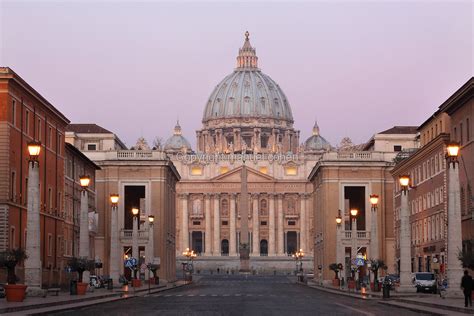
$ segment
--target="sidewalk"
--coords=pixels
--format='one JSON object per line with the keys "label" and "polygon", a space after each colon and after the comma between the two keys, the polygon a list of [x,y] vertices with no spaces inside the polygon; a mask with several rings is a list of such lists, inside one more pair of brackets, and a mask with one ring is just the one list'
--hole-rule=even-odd
{"label": "sidewalk", "polygon": [[319,290],[335,294],[347,296],[360,299],[366,299],[379,300],[379,303],[411,310],[413,311],[426,312],[437,315],[457,315],[474,314],[474,308],[464,308],[464,298],[442,298],[438,295],[419,293],[399,293],[392,291],[390,293],[390,299],[382,299],[382,292],[369,292],[363,293],[359,291],[355,292],[344,288],[342,289],[320,285],[314,282],[308,282],[307,286]]}
{"label": "sidewalk", "polygon": [[[114,290],[100,289],[96,289],[92,292],[87,292],[86,295],[70,295],[68,291],[60,292],[58,296],[36,297],[28,297],[22,302],[8,302],[4,299],[0,299],[0,315],[21,315],[32,314],[39,315],[64,310],[73,309],[130,298],[148,294],[148,283],[139,288],[133,288],[129,286],[124,286],[120,288],[114,288]],[[180,287],[185,285],[183,281],[178,281],[171,284],[150,285],[150,291],[151,294]]]}

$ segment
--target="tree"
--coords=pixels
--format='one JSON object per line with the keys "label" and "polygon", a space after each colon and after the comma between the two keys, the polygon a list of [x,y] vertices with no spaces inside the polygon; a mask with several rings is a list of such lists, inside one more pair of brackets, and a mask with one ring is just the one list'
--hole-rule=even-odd
{"label": "tree", "polygon": [[0,267],[3,267],[7,269],[7,284],[16,284],[17,277],[15,273],[15,269],[16,265],[22,261],[27,258],[25,250],[21,248],[11,249],[0,252]]}
{"label": "tree", "polygon": [[83,275],[84,271],[89,271],[95,268],[95,261],[87,258],[88,257],[74,257],[70,259],[68,263],[72,270],[73,271],[77,271],[79,279],[78,277],[79,282],[83,282]]}
{"label": "tree", "polygon": [[472,270],[474,270],[474,253],[472,252],[469,253],[464,251],[465,252],[461,251],[458,255],[458,258],[462,263],[463,268],[468,268]]}
{"label": "tree", "polygon": [[335,279],[338,279],[338,274],[340,270],[340,268],[338,264],[336,263],[332,263],[329,265],[329,269],[335,272]]}

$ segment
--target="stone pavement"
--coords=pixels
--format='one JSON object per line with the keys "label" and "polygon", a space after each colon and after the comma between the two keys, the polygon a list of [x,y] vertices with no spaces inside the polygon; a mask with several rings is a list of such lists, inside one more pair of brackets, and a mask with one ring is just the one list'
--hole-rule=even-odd
{"label": "stone pavement", "polygon": [[[103,289],[96,289],[92,292],[87,292],[86,295],[70,295],[68,290],[60,292],[58,296],[36,297],[28,297],[22,302],[7,302],[5,298],[0,300],[0,315],[25,315],[32,314],[39,315],[64,310],[72,309],[130,298],[137,296],[148,295],[148,284],[144,284],[139,288],[134,288],[129,286],[125,286],[111,290]],[[150,285],[150,293],[156,293],[179,287],[185,285],[183,281],[179,281],[170,284]]]}
{"label": "stone pavement", "polygon": [[408,309],[413,311],[428,312],[437,315],[457,315],[474,314],[474,307],[464,308],[464,298],[442,298],[438,295],[423,293],[398,293],[390,290],[390,299],[382,299],[382,292],[358,291],[350,291],[345,288],[335,288],[331,286],[323,286],[315,282],[309,281],[306,286],[316,289],[328,292],[362,299],[377,300],[382,304]]}

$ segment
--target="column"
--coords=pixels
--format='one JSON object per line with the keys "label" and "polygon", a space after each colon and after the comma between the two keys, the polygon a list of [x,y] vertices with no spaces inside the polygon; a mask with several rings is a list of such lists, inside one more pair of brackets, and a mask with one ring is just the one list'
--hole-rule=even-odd
{"label": "column", "polygon": [[300,203],[301,207],[300,216],[300,247],[304,252],[308,252],[307,243],[307,230],[306,209],[306,200],[308,196],[306,193],[302,193],[304,194],[300,194]]}
{"label": "column", "polygon": [[80,210],[80,234],[79,257],[85,257],[89,258],[89,232],[88,209],[88,194],[87,189],[83,189],[81,193]]}
{"label": "column", "polygon": [[236,211],[235,207],[236,199],[236,195],[231,193],[230,198],[230,229],[229,250],[229,255],[231,256],[235,256],[237,255],[236,238]]}
{"label": "column", "polygon": [[137,259],[138,262],[139,256],[138,236],[138,219],[139,215],[135,215],[137,216],[133,216],[133,222],[132,241],[132,257]]}
{"label": "column", "polygon": [[280,194],[278,196],[277,194],[278,201],[277,199],[278,205],[277,213],[278,223],[278,233],[277,237],[278,243],[278,255],[283,256],[285,247],[284,246],[284,227],[283,223],[284,221],[283,200],[283,196],[285,195]]}
{"label": "column", "polygon": [[[154,250],[153,229],[153,225],[154,224],[149,221],[148,222],[148,243],[145,248],[146,252],[145,257],[145,262],[146,264],[153,263],[154,255]],[[145,274],[145,280],[149,280],[149,275],[148,270]]]}
{"label": "column", "polygon": [[[40,203],[39,180],[39,165],[37,161],[30,161],[29,166],[27,195],[27,228],[26,249],[26,253],[28,257],[25,261],[25,283],[28,287],[28,295],[35,295],[33,292],[41,292],[42,274],[40,244]],[[42,293],[37,293],[36,295],[40,295]]]}
{"label": "column", "polygon": [[120,269],[120,265],[122,264],[122,260],[120,257],[120,249],[121,249],[119,241],[118,220],[118,206],[112,206],[111,219],[111,232],[110,237],[111,235],[110,262],[110,277],[115,284],[119,285]]}
{"label": "column", "polygon": [[220,210],[219,206],[220,202],[219,194],[215,194],[214,197],[214,228],[213,226],[214,232],[214,233],[213,255],[218,256],[222,255],[221,254],[220,249],[220,242],[221,244],[220,235]]}
{"label": "column", "polygon": [[181,230],[182,234],[181,239],[182,243],[181,247],[183,253],[188,247],[189,249],[189,216],[188,211],[189,213],[188,206],[188,194],[183,194],[182,196],[181,194],[182,202],[182,228]]}
{"label": "column", "polygon": [[255,256],[259,256],[260,254],[259,246],[260,242],[259,233],[259,229],[258,198],[258,194],[254,194],[253,196],[252,194],[253,206],[253,213],[252,217],[253,223],[252,222],[253,230],[252,228],[253,234],[253,238],[252,255]]}
{"label": "column", "polygon": [[205,213],[205,255],[208,256],[212,255],[211,233],[211,218],[210,199],[210,195],[206,194],[204,199]]}
{"label": "column", "polygon": [[415,289],[412,283],[411,272],[411,227],[409,219],[408,189],[406,190],[402,190],[401,195],[400,223],[400,286],[398,287],[398,291],[403,292],[414,292]]}
{"label": "column", "polygon": [[269,198],[269,236],[268,255],[270,256],[274,256],[275,254],[275,203],[274,198],[275,200],[275,195],[270,193]]}
{"label": "column", "polygon": [[449,286],[447,290],[447,294],[450,298],[464,295],[460,289],[461,283],[461,279],[463,275],[463,271],[461,263],[458,259],[458,254],[462,249],[461,215],[459,172],[459,169],[455,167],[460,165],[456,162],[451,162],[448,160],[446,164],[448,169],[448,215],[447,217],[448,221],[447,225],[448,229],[447,240],[448,247],[447,252],[447,269],[446,269]]}
{"label": "column", "polygon": [[[342,230],[342,224],[340,224],[336,226],[336,262],[337,264],[342,263],[344,267],[345,265],[344,256],[345,248],[342,244],[341,239],[343,231]],[[342,276],[342,271],[341,274]]]}
{"label": "column", "polygon": [[377,208],[376,206],[372,206],[371,221],[370,243],[370,252],[369,257],[376,260],[381,259],[379,256],[378,247],[379,249],[378,243],[377,220]]}

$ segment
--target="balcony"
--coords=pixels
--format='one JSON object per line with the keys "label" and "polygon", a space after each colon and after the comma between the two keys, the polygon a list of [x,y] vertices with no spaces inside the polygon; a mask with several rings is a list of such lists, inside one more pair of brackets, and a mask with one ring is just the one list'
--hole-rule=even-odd
{"label": "balcony", "polygon": [[324,153],[322,160],[325,161],[382,161],[391,162],[396,157],[396,153],[373,152],[367,151],[361,151],[359,152],[332,152]]}
{"label": "balcony", "polygon": [[[121,242],[127,243],[131,243],[132,241],[133,230],[131,229],[122,229],[121,228],[119,237]],[[148,230],[146,229],[141,229],[139,230],[138,231],[138,242],[142,244],[143,243],[147,243],[148,241]]]}
{"label": "balcony", "polygon": [[[370,232],[368,231],[357,231],[356,233],[358,246],[368,246],[370,243]],[[341,241],[343,245],[350,246],[352,241],[352,231],[342,231],[342,236]]]}

